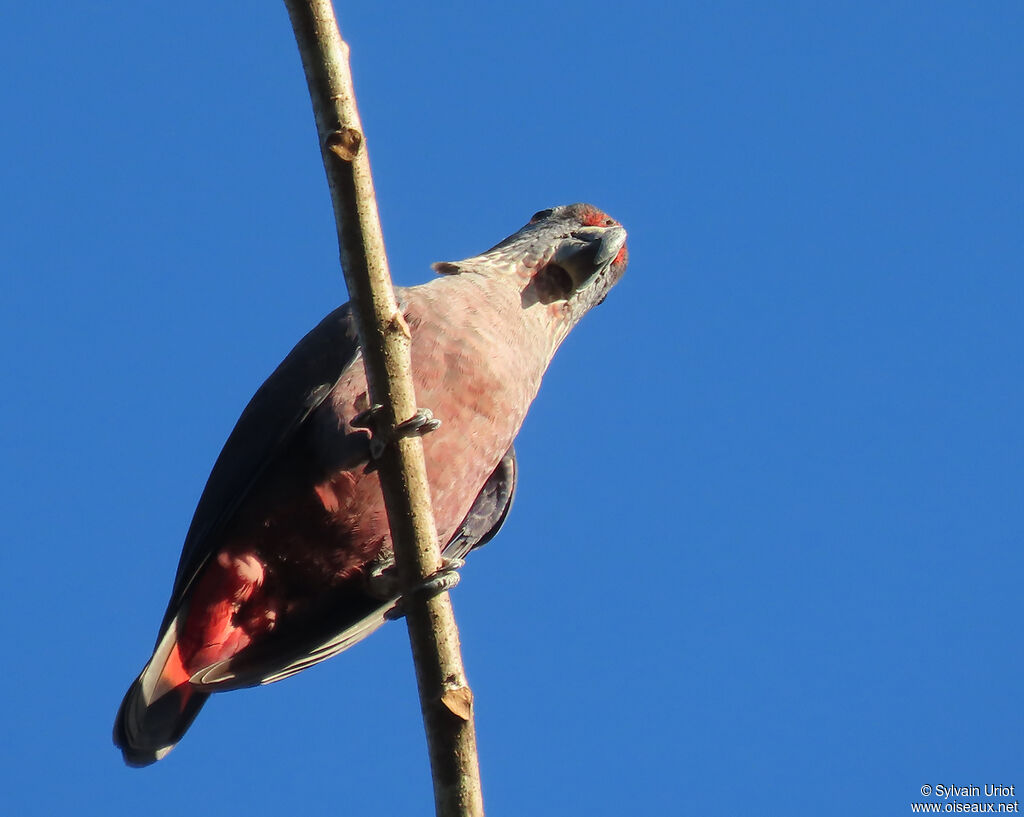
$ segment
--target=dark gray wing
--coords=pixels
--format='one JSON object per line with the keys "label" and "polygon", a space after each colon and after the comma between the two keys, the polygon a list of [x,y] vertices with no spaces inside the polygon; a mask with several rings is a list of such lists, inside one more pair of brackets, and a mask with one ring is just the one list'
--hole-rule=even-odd
{"label": "dark gray wing", "polygon": [[[354,318],[349,303],[332,312],[302,339],[256,392],[241,415],[215,463],[197,507],[184,544],[169,604],[161,628],[161,635],[173,617],[190,584],[218,543],[217,533],[232,516],[265,469],[285,447],[313,411],[323,402],[345,370],[359,359],[359,347]],[[354,441],[368,442],[366,435],[351,435]]]}
{"label": "dark gray wing", "polygon": [[449,559],[462,558],[471,550],[487,544],[497,533],[505,522],[514,500],[517,478],[517,463],[514,447],[510,447],[495,470],[485,483],[459,529],[444,549],[444,556]]}
{"label": "dark gray wing", "polygon": [[[339,588],[336,598],[315,620],[304,622],[300,631],[279,631],[264,638],[260,644],[251,646],[234,658],[210,667],[193,677],[193,682],[206,685],[212,690],[224,690],[278,681],[341,652],[369,635],[385,623],[387,614],[397,603],[399,597],[381,598],[362,580],[355,578],[346,587]],[[444,549],[443,554],[447,559],[462,558],[472,549],[487,543],[498,531],[506,519],[514,498],[517,476],[515,451],[511,447],[485,483],[460,527]]]}

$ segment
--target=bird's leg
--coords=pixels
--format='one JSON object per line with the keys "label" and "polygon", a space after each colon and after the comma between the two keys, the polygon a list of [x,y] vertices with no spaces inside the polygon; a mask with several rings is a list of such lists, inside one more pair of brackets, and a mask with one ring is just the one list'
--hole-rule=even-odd
{"label": "bird's leg", "polygon": [[[429,598],[452,589],[459,583],[460,577],[458,570],[463,567],[465,562],[462,558],[444,559],[443,564],[436,572],[420,581],[402,595],[391,609],[384,615],[387,620],[395,620],[405,616],[404,603],[405,599],[417,593],[425,593]],[[392,566],[384,571],[394,570]]]}
{"label": "bird's leg", "polygon": [[365,566],[365,584],[369,594],[383,602],[393,600],[401,595],[401,587],[397,572],[393,554],[389,549],[382,549],[376,558]]}
{"label": "bird's leg", "polygon": [[392,434],[381,430],[383,405],[375,404],[351,419],[350,426],[357,428],[365,428],[371,432],[370,453],[373,460],[379,459],[388,443],[406,436],[421,435],[434,431],[441,425],[441,421],[433,416],[429,409],[419,408],[411,418],[397,424]]}

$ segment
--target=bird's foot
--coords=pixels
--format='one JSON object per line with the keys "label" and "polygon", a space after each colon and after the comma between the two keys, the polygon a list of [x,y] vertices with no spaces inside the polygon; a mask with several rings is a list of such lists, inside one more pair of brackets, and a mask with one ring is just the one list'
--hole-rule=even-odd
{"label": "bird's foot", "polygon": [[452,589],[460,582],[460,576],[457,571],[463,567],[466,562],[462,559],[455,558],[444,560],[441,568],[431,575],[425,578],[403,594],[392,608],[385,614],[385,618],[389,620],[400,619],[406,615],[404,607],[405,599],[417,594],[425,594],[429,598]]}
{"label": "bird's foot", "polygon": [[350,425],[357,428],[365,428],[371,432],[370,453],[373,460],[379,459],[388,443],[407,436],[428,434],[441,426],[441,421],[435,417],[429,409],[419,408],[411,418],[397,424],[393,432],[381,429],[383,407],[380,403],[374,405],[358,414],[350,421]]}
{"label": "bird's foot", "polygon": [[374,561],[367,565],[365,575],[366,589],[372,596],[383,602],[388,602],[401,595],[401,586],[393,556],[389,550],[378,555]]}

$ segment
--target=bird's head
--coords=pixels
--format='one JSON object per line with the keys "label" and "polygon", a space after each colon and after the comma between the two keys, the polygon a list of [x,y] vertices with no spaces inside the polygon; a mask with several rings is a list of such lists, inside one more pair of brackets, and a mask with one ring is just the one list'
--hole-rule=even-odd
{"label": "bird's head", "polygon": [[590,308],[602,302],[609,291],[623,275],[628,261],[625,229],[608,215],[589,204],[572,204],[539,211],[521,229],[480,255],[457,262],[443,262],[432,265],[441,274],[473,273],[506,276],[520,289],[524,309],[540,305],[571,326]]}

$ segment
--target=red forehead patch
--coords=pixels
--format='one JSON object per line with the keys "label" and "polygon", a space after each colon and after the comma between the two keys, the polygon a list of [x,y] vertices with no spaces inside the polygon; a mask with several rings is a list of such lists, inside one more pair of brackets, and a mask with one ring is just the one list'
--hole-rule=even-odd
{"label": "red forehead patch", "polygon": [[595,209],[588,209],[581,219],[583,224],[587,226],[608,226],[617,223],[603,212]]}

